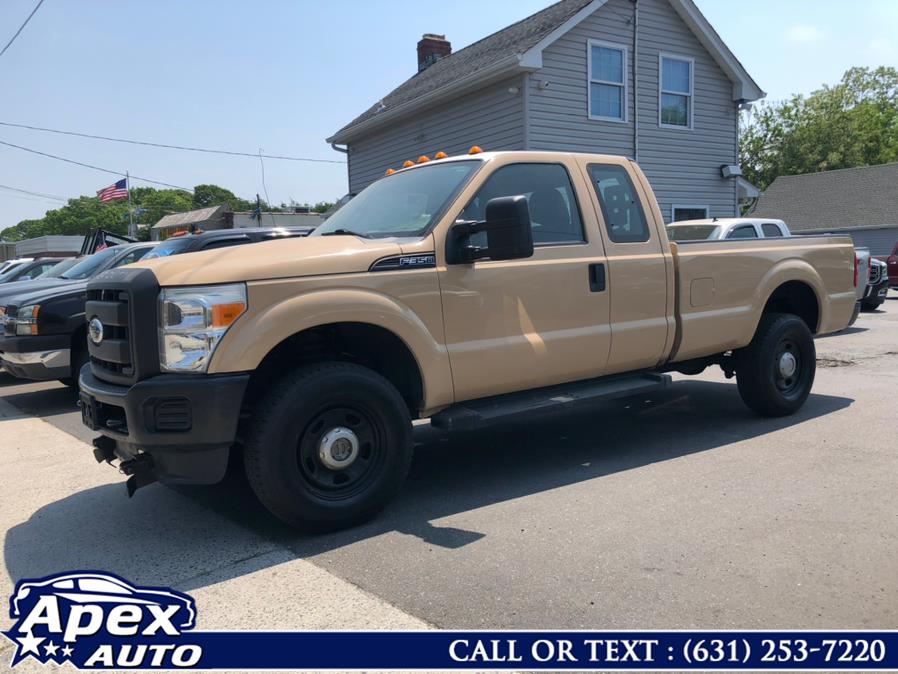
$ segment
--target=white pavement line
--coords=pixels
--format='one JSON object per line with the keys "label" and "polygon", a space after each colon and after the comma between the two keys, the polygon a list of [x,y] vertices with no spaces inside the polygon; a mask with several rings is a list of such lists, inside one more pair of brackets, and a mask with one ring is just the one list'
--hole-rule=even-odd
{"label": "white pavement line", "polygon": [[[3,536],[3,553],[0,565],[0,602],[11,595],[16,580],[80,568],[108,570],[139,584],[170,585],[183,589],[198,600],[198,629],[338,630],[343,629],[432,629],[427,623],[284,549],[188,498],[157,484],[144,490],[128,501],[120,477],[111,467],[95,465],[88,445],[43,420],[26,415],[0,398],[0,530]],[[11,622],[4,617],[0,627],[7,628]]]}

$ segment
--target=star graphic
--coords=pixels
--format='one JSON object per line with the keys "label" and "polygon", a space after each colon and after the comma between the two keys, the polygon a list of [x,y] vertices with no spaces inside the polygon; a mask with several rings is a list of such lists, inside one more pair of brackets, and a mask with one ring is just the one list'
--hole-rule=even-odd
{"label": "star graphic", "polygon": [[44,645],[45,654],[48,656],[56,656],[59,647],[52,642],[47,643],[49,644]]}
{"label": "star graphic", "polygon": [[62,650],[62,656],[69,658],[71,657],[73,650],[71,646],[66,645]]}
{"label": "star graphic", "polygon": [[40,654],[38,646],[45,639],[41,637],[36,637],[30,633],[26,636],[18,637],[17,640],[19,642],[20,646],[19,656],[23,656],[32,652],[40,658]]}

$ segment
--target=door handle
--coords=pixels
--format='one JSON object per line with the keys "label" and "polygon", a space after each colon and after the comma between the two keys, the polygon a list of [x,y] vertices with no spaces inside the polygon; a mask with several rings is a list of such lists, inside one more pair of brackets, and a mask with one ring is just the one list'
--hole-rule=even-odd
{"label": "door handle", "polygon": [[606,289],[605,266],[603,263],[594,263],[589,265],[589,284],[591,292],[601,292]]}

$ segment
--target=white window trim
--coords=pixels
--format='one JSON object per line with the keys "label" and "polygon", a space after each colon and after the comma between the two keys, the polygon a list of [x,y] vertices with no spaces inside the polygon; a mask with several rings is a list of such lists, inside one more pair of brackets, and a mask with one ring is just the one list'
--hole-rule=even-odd
{"label": "white window trim", "polygon": [[[589,39],[587,43],[587,115],[590,120],[618,123],[628,123],[629,86],[628,65],[628,50],[626,46],[621,44]],[[607,84],[613,86],[622,87],[623,91],[622,110],[622,118],[593,115],[591,108],[591,83]],[[594,80],[592,74],[592,46],[615,49],[622,52],[622,73],[623,83],[600,80]]]}
{"label": "white window trim", "polygon": [[[690,131],[694,129],[695,109],[694,85],[695,79],[695,63],[694,58],[666,52],[660,52],[658,60],[658,123],[660,128]],[[682,92],[666,91],[663,88],[663,60],[666,58],[672,60],[676,60],[690,63],[690,73],[689,90],[688,94]],[[668,93],[672,95],[688,95],[689,101],[687,109],[687,118],[688,124],[685,126],[662,123],[662,93]]]}
{"label": "white window trim", "polygon": [[[682,204],[672,204],[670,214],[670,222],[675,223],[675,211],[679,209],[704,209],[705,213],[704,218],[696,218],[699,219],[708,219],[710,210],[708,205]],[[680,129],[685,127],[676,127]]]}

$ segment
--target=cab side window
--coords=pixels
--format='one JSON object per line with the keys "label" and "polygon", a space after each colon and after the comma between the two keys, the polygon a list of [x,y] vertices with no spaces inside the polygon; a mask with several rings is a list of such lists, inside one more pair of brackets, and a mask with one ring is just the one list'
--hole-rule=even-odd
{"label": "cab side window", "polygon": [[112,266],[115,268],[136,262],[142,258],[151,248],[141,248],[125,255]]}
{"label": "cab side window", "polygon": [[753,225],[744,225],[734,228],[727,236],[728,239],[735,239],[758,238],[757,233]]}
{"label": "cab side window", "polygon": [[779,227],[775,224],[771,223],[762,223],[762,230],[765,237],[781,237],[783,236],[782,232]]}
{"label": "cab side window", "polygon": [[645,242],[649,240],[650,234],[643,209],[635,188],[624,166],[609,164],[595,164],[588,167],[589,175],[598,197],[609,238],[614,243],[630,243]]}
{"label": "cab side window", "polygon": [[[579,208],[567,170],[560,164],[521,163],[508,165],[495,170],[461,214],[460,219],[467,221],[481,221],[485,219],[486,205],[492,198],[523,195],[527,199],[530,213],[534,246],[559,244],[580,243],[585,241]],[[478,246],[486,246],[486,235],[482,232],[471,237],[471,244]]]}

